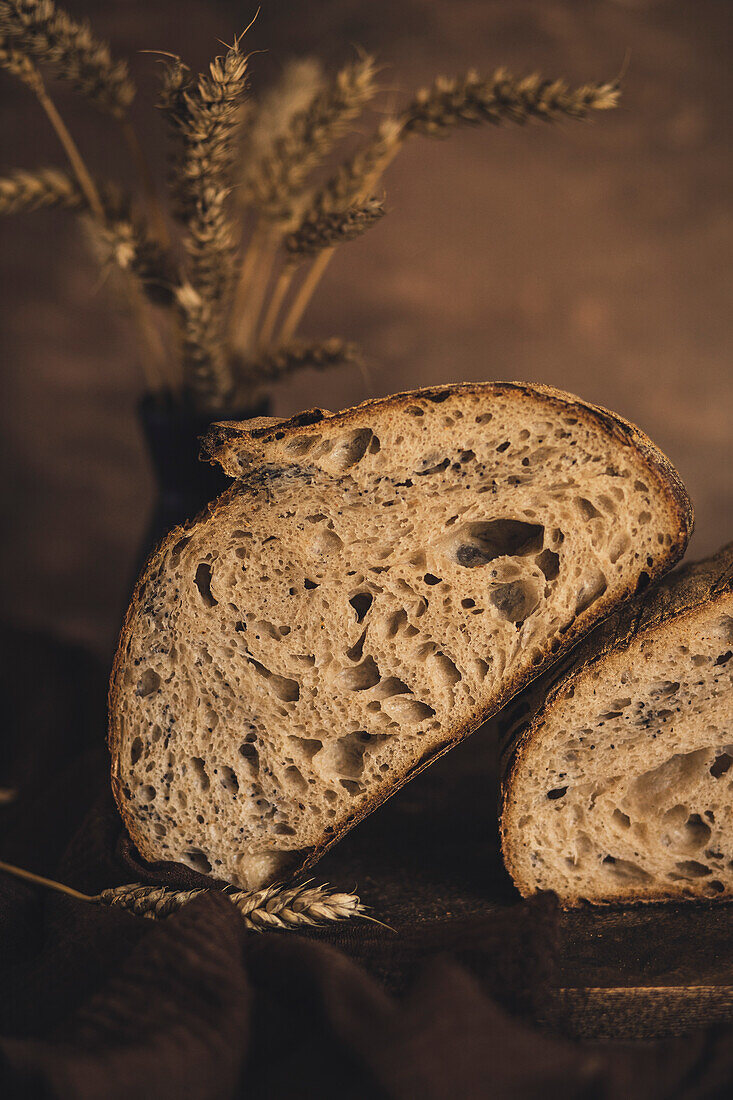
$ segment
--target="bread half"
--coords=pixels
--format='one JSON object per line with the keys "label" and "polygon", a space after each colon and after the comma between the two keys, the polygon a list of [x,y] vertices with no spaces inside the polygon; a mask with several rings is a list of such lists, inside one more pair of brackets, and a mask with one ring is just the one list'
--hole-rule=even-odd
{"label": "bread half", "polygon": [[532,385],[499,383],[446,386],[376,400],[334,416],[317,409],[285,421],[267,420],[214,426],[204,451],[237,481],[196,521],[171,533],[152,557],[138,584],[122,630],[109,695],[113,787],[122,815],[142,855],[150,860],[175,860],[244,888],[257,887],[308,867],[340,836],[426,765],[474,729],[638,586],[664,573],[683,553],[692,523],[689,500],[672,466],[644,435],[629,423],[566,394]]}
{"label": "bread half", "polygon": [[712,558],[669,575],[660,585],[622,608],[584,640],[569,669],[544,676],[523,699],[513,702],[515,730],[508,730],[501,828],[505,862],[522,894],[552,889],[568,907],[586,900],[594,903],[733,898],[733,542]]}

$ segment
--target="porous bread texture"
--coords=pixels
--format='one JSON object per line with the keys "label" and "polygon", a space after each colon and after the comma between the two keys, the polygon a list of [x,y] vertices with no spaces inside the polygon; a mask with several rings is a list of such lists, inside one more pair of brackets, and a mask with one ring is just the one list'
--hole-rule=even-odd
{"label": "porous bread texture", "polygon": [[[514,715],[525,726],[509,756],[502,820],[503,847],[507,866],[522,894],[548,889],[556,892],[563,904],[733,898],[733,542],[712,559],[668,577],[660,590],[630,604],[583,642],[574,667],[559,679],[534,715]],[[548,689],[547,677],[530,692],[537,702]]]}
{"label": "porous bread texture", "polygon": [[109,697],[113,788],[128,829],[146,859],[178,861],[246,889],[260,886],[310,865],[334,840],[441,752],[473,729],[643,580],[661,574],[683,553],[691,523],[690,505],[670,465],[636,429],[565,394],[513,384],[479,384],[399,395],[330,417],[316,411],[289,421],[218,426],[205,446],[239,481],[191,525],[175,530],[154,554],[136,590],[121,636]]}

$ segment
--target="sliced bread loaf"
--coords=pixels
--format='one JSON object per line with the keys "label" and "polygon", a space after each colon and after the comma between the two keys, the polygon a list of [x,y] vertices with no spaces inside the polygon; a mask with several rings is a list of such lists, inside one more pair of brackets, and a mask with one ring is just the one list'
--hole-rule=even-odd
{"label": "sliced bread loaf", "polygon": [[255,887],[307,867],[344,832],[453,743],[465,737],[635,588],[667,570],[683,553],[691,527],[690,503],[672,466],[639,430],[605,411],[548,388],[519,384],[466,384],[397,395],[334,415],[315,410],[287,421],[265,420],[215,426],[205,443],[205,452],[238,481],[192,524],[174,531],[153,555],[137,587],[122,631],[109,694],[113,790],[130,833],[146,859],[179,861],[245,888]]}
{"label": "sliced bread loaf", "polygon": [[568,907],[582,902],[621,902],[733,897],[733,542],[712,558],[669,575],[661,584],[623,607],[593,632],[571,657],[571,667],[544,675],[523,698],[512,702],[514,729],[507,729],[501,829],[505,863],[523,895],[550,888]]}

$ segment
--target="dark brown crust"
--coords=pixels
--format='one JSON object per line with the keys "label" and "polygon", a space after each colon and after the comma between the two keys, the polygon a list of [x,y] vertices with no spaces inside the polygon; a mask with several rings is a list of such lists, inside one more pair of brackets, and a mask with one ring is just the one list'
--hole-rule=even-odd
{"label": "dark brown crust", "polygon": [[[516,799],[519,765],[528,754],[539,751],[544,721],[554,706],[575,689],[579,679],[610,654],[626,650],[638,639],[653,632],[661,625],[690,616],[733,594],[733,541],[710,558],[683,566],[666,577],[661,582],[625,604],[588,634],[572,655],[572,666],[558,677],[552,668],[540,677],[528,692],[527,715],[515,737],[506,747],[501,763],[500,830],[502,851],[505,865],[520,892],[525,896],[529,894],[518,870],[511,818]],[[592,899],[588,904],[599,905],[627,904],[629,900],[646,903],[680,899],[676,891],[644,893],[641,889],[623,897]],[[566,907],[584,900],[579,898],[565,903]]]}
{"label": "dark brown crust", "polygon": [[[372,400],[334,415],[317,408],[283,421],[230,422],[214,425],[202,441],[202,458],[222,465],[229,473],[227,459],[232,450],[246,451],[247,463],[243,468],[266,461],[265,452],[271,444],[277,447],[290,432],[300,436],[323,431],[324,422],[336,426],[347,426],[378,413],[399,410],[419,397],[439,403],[456,394],[474,395],[485,400],[503,395],[514,395],[534,401],[539,398],[553,407],[569,411],[599,426],[618,443],[632,448],[655,479],[658,495],[667,499],[669,507],[669,529],[673,534],[672,544],[648,574],[652,582],[673,567],[685,551],[694,523],[692,506],[681,479],[667,457],[637,427],[617,415],[550,387],[520,382],[466,383],[421,389]],[[141,588],[151,576],[171,544],[206,515],[210,516],[226,505],[232,490],[228,490],[191,523],[170,533],[150,559],[135,589],[121,631],[110,682],[108,744],[112,759],[112,789],[126,827],[143,857],[155,859],[126,807],[118,771],[121,740],[118,707],[123,656],[140,600]],[[311,868],[331,846],[414,777],[474,731],[544,670],[545,661],[514,676],[487,707],[447,735],[445,743],[431,750],[425,758],[343,821],[330,839],[324,838],[291,872],[291,878]],[[633,593],[631,586],[616,599],[600,598],[594,606],[593,613],[580,629],[577,622],[565,633],[561,650],[552,658],[547,650],[546,659],[561,658],[596,624]]]}

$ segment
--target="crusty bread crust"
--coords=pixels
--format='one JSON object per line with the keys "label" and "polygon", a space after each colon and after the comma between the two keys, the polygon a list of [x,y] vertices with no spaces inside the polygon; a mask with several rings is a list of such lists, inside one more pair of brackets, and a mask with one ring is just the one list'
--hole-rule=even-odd
{"label": "crusty bread crust", "polygon": [[[474,395],[483,399],[505,395],[534,402],[539,399],[601,429],[613,440],[632,449],[643,462],[661,498],[666,500],[672,540],[646,575],[653,582],[674,566],[684,553],[694,522],[692,504],[672,463],[639,428],[614,413],[547,386],[518,382],[459,384],[428,388],[372,400],[334,415],[317,408],[282,421],[270,417],[241,423],[229,422],[214,425],[202,442],[202,458],[218,463],[234,479],[265,462],[282,462],[296,466],[298,461],[286,447],[293,437],[322,433],[324,426],[353,427],[374,422],[375,415],[386,419],[418,397],[439,403],[456,394]],[[477,711],[468,722],[447,731],[444,744],[430,750],[418,763],[346,818],[330,837],[325,837],[303,858],[286,870],[285,878],[305,872],[347,832],[414,777],[476,729],[544,670],[548,661],[565,655],[591,627],[612,611],[619,600],[602,595],[581,627],[576,620],[564,635],[561,647],[552,658],[547,645],[541,664],[514,675],[481,711]],[[120,781],[122,665],[125,648],[141,604],[141,592],[159,571],[168,549],[203,517],[216,515],[238,490],[233,485],[191,523],[174,529],[152,554],[138,582],[122,626],[110,680],[108,742],[112,764],[111,773],[112,789],[123,820],[142,857],[153,861],[156,856],[128,810]],[[630,587],[620,597],[621,601],[634,594]]]}
{"label": "crusty bread crust", "polygon": [[[570,656],[569,661],[542,675],[527,692],[520,724],[508,729],[501,760],[500,823],[501,846],[505,865],[522,896],[532,893],[519,868],[519,827],[515,819],[520,765],[527,755],[539,751],[544,723],[554,707],[573,694],[577,688],[610,653],[625,651],[641,637],[653,634],[661,625],[675,621],[681,624],[704,608],[710,608],[728,601],[733,593],[733,541],[710,558],[684,565],[624,605],[587,635]],[[612,906],[629,902],[652,903],[679,899],[679,891],[671,888],[667,890],[635,884],[633,898],[595,899],[570,898],[563,903],[567,908],[582,902],[602,906]],[[709,903],[710,898],[701,898],[692,900]]]}

